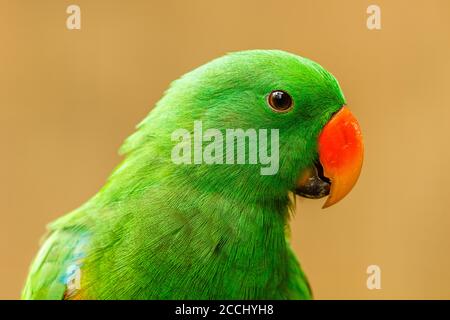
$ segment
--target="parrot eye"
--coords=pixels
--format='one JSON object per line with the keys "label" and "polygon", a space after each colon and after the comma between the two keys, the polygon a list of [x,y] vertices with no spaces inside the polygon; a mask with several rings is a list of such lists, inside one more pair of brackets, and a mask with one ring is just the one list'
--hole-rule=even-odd
{"label": "parrot eye", "polygon": [[272,109],[277,112],[286,112],[290,110],[293,105],[293,101],[291,97],[287,92],[280,90],[275,90],[270,93],[268,97],[268,102]]}

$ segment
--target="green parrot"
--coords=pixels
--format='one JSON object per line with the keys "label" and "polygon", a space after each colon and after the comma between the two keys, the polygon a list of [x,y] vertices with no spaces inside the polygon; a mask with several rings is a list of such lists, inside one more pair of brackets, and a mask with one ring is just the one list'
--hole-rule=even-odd
{"label": "green parrot", "polygon": [[363,149],[360,127],[348,109],[337,80],[317,63],[293,54],[277,50],[251,50],[227,54],[190,72],[173,82],[162,98],[120,149],[125,158],[113,172],[99,192],[77,209],[51,223],[41,248],[30,268],[22,294],[24,299],[312,299],[310,286],[291,247],[289,237],[289,220],[294,207],[295,194],[309,198],[327,197],[324,207],[330,206],[343,198],[354,186],[361,170]]}

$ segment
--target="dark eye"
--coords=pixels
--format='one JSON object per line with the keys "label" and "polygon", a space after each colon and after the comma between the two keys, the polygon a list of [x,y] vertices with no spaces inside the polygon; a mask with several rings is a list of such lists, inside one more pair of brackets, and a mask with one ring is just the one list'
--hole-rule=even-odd
{"label": "dark eye", "polygon": [[269,104],[272,108],[274,110],[278,112],[285,112],[290,110],[293,105],[293,101],[291,97],[287,92],[280,90],[276,90],[274,91],[273,91],[269,94],[268,99]]}

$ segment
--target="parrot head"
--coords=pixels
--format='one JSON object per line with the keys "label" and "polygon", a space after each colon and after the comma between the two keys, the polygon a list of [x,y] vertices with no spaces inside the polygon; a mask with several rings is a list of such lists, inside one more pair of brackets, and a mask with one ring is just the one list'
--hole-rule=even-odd
{"label": "parrot head", "polygon": [[[267,139],[262,145],[272,147],[276,144],[277,148],[270,149],[277,156],[274,174],[263,175],[255,164],[230,165],[224,160],[211,165],[204,165],[200,162],[186,165],[178,165],[177,174],[190,177],[189,181],[196,183],[205,190],[219,191],[227,187],[247,196],[253,193],[268,197],[287,194],[291,191],[306,198],[320,198],[328,196],[324,208],[333,205],[348,194],[358,179],[363,159],[363,145],[359,123],[346,106],[345,99],[336,79],[317,63],[287,52],[275,50],[251,50],[228,54],[190,72],[174,82],[155,108],[141,124],[139,129],[124,145],[125,152],[131,152],[152,140],[151,136],[166,134],[169,142],[171,133],[180,128],[186,128],[191,135],[195,135],[193,121],[201,121],[203,133],[212,128],[224,133],[221,139],[226,140],[225,131],[230,128],[238,128],[247,132],[254,129],[257,133],[264,129],[277,129],[277,141]],[[222,141],[224,159],[230,152],[225,148],[226,142]],[[245,148],[245,155],[248,160],[252,147]],[[157,150],[167,150],[163,145]],[[200,145],[208,144],[203,141]]]}

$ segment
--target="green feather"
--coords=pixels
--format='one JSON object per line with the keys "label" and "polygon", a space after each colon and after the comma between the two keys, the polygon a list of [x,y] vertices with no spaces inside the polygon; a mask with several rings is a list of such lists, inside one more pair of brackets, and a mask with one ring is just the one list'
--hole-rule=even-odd
{"label": "green feather", "polygon": [[[136,132],[126,140],[120,151],[126,157],[112,174],[103,188],[83,206],[50,225],[50,234],[33,264],[22,297],[29,299],[85,298],[89,299],[311,299],[309,286],[286,236],[292,204],[289,195],[300,172],[317,159],[317,137],[325,122],[346,102],[335,78],[313,61],[285,52],[272,50],[254,50],[230,54],[206,64],[176,80],[146,119],[140,123]],[[258,165],[176,165],[171,161],[172,133],[181,127],[192,131],[194,120],[202,120],[203,129],[215,128],[223,132],[228,128],[254,129],[279,128],[279,170],[277,174],[262,176]],[[294,110],[286,113],[275,113],[268,107],[266,97],[273,90],[283,90],[290,93],[294,101]],[[81,286],[74,294],[67,294],[67,271],[76,261],[81,239],[88,239],[82,247]]]}

